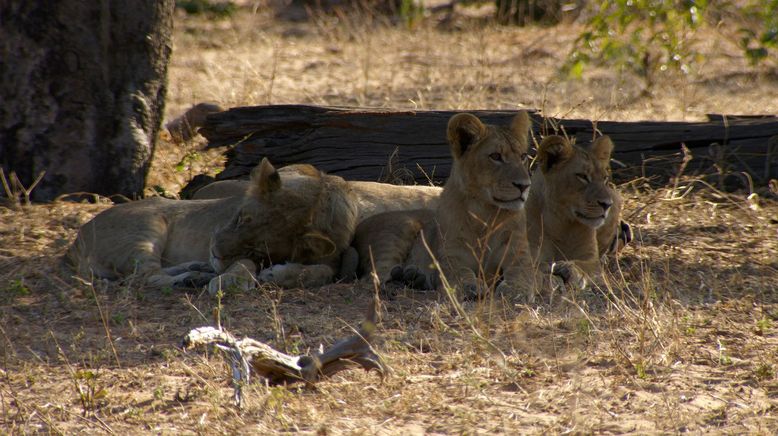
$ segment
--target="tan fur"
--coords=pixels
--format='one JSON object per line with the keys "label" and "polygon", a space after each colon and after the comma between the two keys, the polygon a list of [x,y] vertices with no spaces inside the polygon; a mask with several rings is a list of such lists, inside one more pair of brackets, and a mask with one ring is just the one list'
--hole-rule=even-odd
{"label": "tan fur", "polygon": [[192,200],[204,200],[238,196],[243,196],[247,192],[250,182],[246,180],[221,180],[206,185],[197,190],[191,197]]}
{"label": "tan fur", "polygon": [[610,168],[609,160],[613,149],[613,142],[606,136],[600,137],[589,147],[585,148],[570,144],[568,140],[559,136],[548,136],[538,146],[537,167],[532,174],[532,187],[526,207],[528,236],[532,251],[544,270],[553,272],[575,287],[584,287],[587,279],[599,276],[601,270],[600,257],[612,248],[620,230],[621,197],[609,182]]}
{"label": "tan fur", "polygon": [[[357,200],[358,214],[358,222],[380,213],[397,210],[409,210],[421,208],[433,209],[437,206],[442,188],[432,186],[401,186],[375,182],[361,181],[347,181]],[[243,195],[248,188],[250,182],[239,180],[225,180],[211,183],[198,190],[192,198],[197,199],[212,199]]]}
{"label": "tan fur", "polygon": [[428,269],[429,259],[423,259],[419,241],[408,243],[407,236],[417,233],[419,228],[423,228],[423,234],[438,258],[446,278],[453,284],[460,286],[468,296],[479,294],[491,286],[501,271],[504,280],[500,286],[503,291],[526,290],[530,284],[530,263],[523,207],[530,182],[527,166],[528,134],[530,122],[527,112],[520,112],[508,128],[484,124],[472,114],[457,114],[449,120],[448,135],[453,161],[452,171],[441,195],[440,203],[434,214],[422,211],[378,215],[359,225],[355,240],[361,259],[369,259],[368,248],[372,248],[376,274],[383,283],[396,279],[396,265],[411,255],[403,275],[417,281],[418,276],[427,276],[427,283],[432,272]]}
{"label": "tan fur", "polygon": [[[382,285],[400,277],[392,278],[392,270],[407,263],[410,268],[423,265],[428,267],[430,260],[426,256],[419,236],[423,229],[429,245],[434,247],[437,235],[436,226],[436,210],[428,209],[417,209],[406,211],[390,211],[374,215],[361,222],[357,228],[353,244],[358,253],[360,268],[363,272],[374,271],[379,281]],[[433,289],[437,284],[431,274],[421,278],[418,288],[427,289]]]}
{"label": "tan fur", "polygon": [[[408,210],[419,208],[433,208],[437,206],[442,188],[430,186],[400,186],[374,182],[360,181],[348,181],[347,183],[352,194],[353,206],[357,208],[357,223],[377,214],[389,211]],[[312,269],[299,273],[304,269],[302,265],[289,263],[281,265],[276,265],[261,272],[260,276],[263,280],[272,282],[283,287],[297,286],[315,281],[323,281],[326,276],[324,268]],[[196,192],[192,199],[214,199],[243,196],[249,189],[251,184],[247,181],[237,180],[225,180],[215,182],[205,186]],[[359,260],[354,258],[353,262],[343,262],[339,273],[340,277],[354,277]],[[331,271],[329,277],[334,276]],[[353,257],[358,257],[355,252]]]}
{"label": "tan fur", "polygon": [[207,263],[218,273],[223,272],[234,262],[246,258],[258,265],[287,261],[336,267],[340,254],[349,246],[357,221],[356,199],[349,186],[342,178],[321,173],[309,166],[292,165],[277,171],[266,159],[252,173],[250,187],[245,195],[211,200],[172,200],[154,198],[118,205],[101,213],[82,227],[66,256],[81,276],[115,279],[137,272],[144,275],[151,286],[178,286],[208,278]]}

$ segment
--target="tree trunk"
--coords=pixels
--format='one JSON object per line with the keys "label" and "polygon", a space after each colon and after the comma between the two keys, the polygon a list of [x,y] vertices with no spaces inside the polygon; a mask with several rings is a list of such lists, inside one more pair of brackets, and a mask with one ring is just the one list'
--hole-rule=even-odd
{"label": "tree trunk", "polygon": [[549,24],[558,23],[564,14],[564,6],[570,3],[569,1],[551,0],[495,0],[495,17],[500,24],[513,24],[521,26],[525,26],[534,23],[540,23]]}
{"label": "tree trunk", "polygon": [[[397,111],[304,106],[236,107],[224,112],[209,115],[200,131],[208,140],[210,147],[231,146],[227,152],[228,160],[225,170],[217,176],[218,180],[246,177],[262,157],[267,157],[275,164],[310,163],[325,171],[353,180],[383,180],[425,183],[430,179],[440,183],[448,177],[451,161],[446,138],[446,125],[454,111]],[[726,117],[712,114],[707,122],[621,122],[603,121],[596,123],[597,132],[611,136],[615,144],[613,169],[616,180],[623,181],[642,176],[663,184],[683,169],[684,173],[712,177],[712,181],[730,189],[748,187],[744,172],[757,184],[766,184],[771,178],[778,178],[778,117]],[[587,144],[593,139],[595,124],[587,120],[544,118],[535,113],[532,117],[535,137],[555,132],[567,134],[579,144]],[[470,111],[489,123],[505,125],[515,115],[516,111]]]}
{"label": "tree trunk", "polygon": [[117,193],[131,198],[142,192],[163,114],[167,67],[170,54],[174,0],[58,0],[11,0],[0,3],[0,145],[0,162],[6,174],[15,172],[21,184],[27,187],[44,171],[44,176],[31,195],[34,200],[49,201],[64,193],[87,192],[109,196]]}

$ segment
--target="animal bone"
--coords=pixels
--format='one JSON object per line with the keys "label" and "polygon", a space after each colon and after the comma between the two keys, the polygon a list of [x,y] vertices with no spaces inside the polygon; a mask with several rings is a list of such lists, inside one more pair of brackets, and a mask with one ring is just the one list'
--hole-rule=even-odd
{"label": "animal bone", "polygon": [[378,371],[382,378],[386,375],[389,369],[371,345],[376,329],[378,300],[374,300],[368,309],[366,317],[356,334],[337,342],[325,351],[308,355],[292,356],[278,351],[266,344],[250,338],[238,339],[228,332],[210,326],[193,329],[184,338],[183,345],[186,350],[202,345],[214,345],[230,355],[236,403],[240,406],[242,402],[242,386],[249,382],[251,370],[257,375],[266,379],[272,384],[303,382],[312,384],[323,378],[353,367],[361,367],[367,371],[374,369]]}

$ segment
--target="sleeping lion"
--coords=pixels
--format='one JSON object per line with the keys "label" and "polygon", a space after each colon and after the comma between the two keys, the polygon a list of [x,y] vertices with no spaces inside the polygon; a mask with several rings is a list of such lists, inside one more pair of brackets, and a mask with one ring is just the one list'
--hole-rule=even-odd
{"label": "sleeping lion", "polygon": [[249,259],[248,265],[268,265],[272,262],[288,261],[311,265],[328,273],[318,281],[327,282],[337,270],[341,253],[348,247],[357,223],[357,202],[349,186],[342,178],[325,174],[308,165],[291,165],[278,170],[265,158],[252,172],[249,188],[244,195],[210,200],[175,200],[153,198],[117,205],[99,214],[82,227],[65,258],[81,276],[118,279],[131,274],[140,274],[151,287],[186,287],[204,285],[238,260]]}

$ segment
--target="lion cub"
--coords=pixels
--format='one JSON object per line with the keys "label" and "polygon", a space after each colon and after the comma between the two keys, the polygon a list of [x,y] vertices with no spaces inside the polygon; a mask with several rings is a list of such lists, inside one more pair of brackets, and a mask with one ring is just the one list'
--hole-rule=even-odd
{"label": "lion cub", "polygon": [[527,199],[531,181],[528,170],[528,137],[530,121],[527,112],[520,112],[507,127],[483,124],[475,115],[464,113],[453,116],[448,123],[447,135],[453,160],[452,170],[441,194],[438,209],[383,213],[370,218],[358,225],[354,244],[358,251],[363,271],[372,271],[371,256],[375,266],[374,272],[383,285],[399,279],[417,288],[436,288],[438,284],[426,250],[421,241],[421,233],[438,260],[444,275],[451,284],[459,286],[467,299],[480,296],[502,276],[499,291],[527,289],[531,268],[523,207]]}
{"label": "lion cub", "polygon": [[617,250],[632,239],[631,230],[628,224],[620,221],[622,199],[609,182],[610,172],[610,159],[614,146],[610,138],[603,135],[586,148],[571,144],[566,138],[554,135],[545,138],[539,146],[536,159],[537,167],[532,176],[532,188],[526,206],[528,239],[535,259],[539,261],[542,269],[559,277],[567,284],[579,289],[586,287],[588,278],[598,278],[601,271],[600,259],[604,254]]}
{"label": "lion cub", "polygon": [[[118,205],[104,211],[82,226],[75,241],[68,251],[67,260],[81,276],[117,279],[136,273],[141,274],[151,287],[198,287],[217,279],[216,274],[235,272],[232,265],[252,273],[256,265],[288,261],[303,264],[303,268],[296,268],[292,271],[308,283],[323,284],[331,281],[339,262],[341,253],[349,247],[357,222],[356,199],[349,185],[341,177],[325,174],[308,165],[292,165],[277,170],[266,158],[251,173],[250,187],[244,195],[210,200],[173,200],[153,198]],[[288,280],[297,280],[291,274],[274,271],[276,275]]]}

